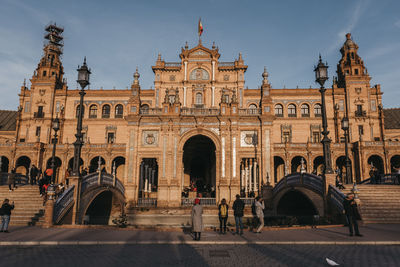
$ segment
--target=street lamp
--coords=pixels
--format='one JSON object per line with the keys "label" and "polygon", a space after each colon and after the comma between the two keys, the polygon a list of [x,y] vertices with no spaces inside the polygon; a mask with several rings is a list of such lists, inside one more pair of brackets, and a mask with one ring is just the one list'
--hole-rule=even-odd
{"label": "street lamp", "polygon": [[79,170],[81,150],[83,143],[82,125],[83,109],[83,99],[85,94],[84,88],[91,83],[89,83],[90,74],[91,73],[86,64],[86,56],[84,59],[83,65],[77,69],[78,73],[78,78],[77,82],[80,84],[81,88],[80,93],[79,91],[80,97],[79,112],[78,117],[76,137],[76,141],[74,143],[74,155],[72,175],[75,176],[80,176],[80,172]]}
{"label": "street lamp", "polygon": [[331,141],[328,136],[329,132],[327,129],[326,102],[325,104],[325,93],[326,89],[324,88],[324,84],[327,79],[328,81],[328,66],[322,62],[321,56],[320,54],[318,65],[314,68],[316,78],[316,82],[320,84],[321,101],[322,115],[322,123],[323,129],[322,133],[323,137],[322,142],[323,146],[324,162],[324,174],[333,174],[331,163],[330,143]]}
{"label": "street lamp", "polygon": [[51,164],[52,172],[51,183],[53,184],[55,183],[56,167],[55,157],[57,140],[57,132],[59,131],[60,127],[60,122],[58,118],[58,116],[56,116],[56,117],[53,121],[53,125],[54,135],[53,144],[52,157]]}
{"label": "street lamp", "polygon": [[347,117],[343,117],[342,122],[341,120],[342,125],[341,127],[344,132],[345,142],[345,159],[346,177],[346,183],[351,183],[352,181],[352,175],[351,170],[349,157],[348,152],[348,135],[349,125],[349,121]]}

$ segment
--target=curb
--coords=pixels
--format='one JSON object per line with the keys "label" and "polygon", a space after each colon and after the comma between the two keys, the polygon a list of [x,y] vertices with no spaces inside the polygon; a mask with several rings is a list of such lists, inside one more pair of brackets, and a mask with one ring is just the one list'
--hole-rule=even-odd
{"label": "curb", "polygon": [[97,245],[342,245],[346,246],[351,245],[400,245],[400,241],[178,241],[158,241],[147,241],[0,241],[0,246],[67,246],[74,245],[84,246]]}

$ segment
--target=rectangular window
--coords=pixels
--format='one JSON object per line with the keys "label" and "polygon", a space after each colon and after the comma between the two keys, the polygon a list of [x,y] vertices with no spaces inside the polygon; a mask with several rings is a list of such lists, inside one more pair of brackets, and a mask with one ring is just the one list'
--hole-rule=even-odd
{"label": "rectangular window", "polygon": [[107,143],[111,144],[115,142],[115,133],[111,132],[110,131],[107,135]]}
{"label": "rectangular window", "polygon": [[355,69],[355,75],[358,75],[359,74],[359,70],[357,69]]}
{"label": "rectangular window", "polygon": [[25,106],[24,111],[25,113],[29,113],[30,111],[30,103],[28,100],[26,103],[25,101]]}
{"label": "rectangular window", "polygon": [[358,127],[359,133],[359,135],[363,135],[364,134],[363,125],[359,125]]}
{"label": "rectangular window", "polygon": [[340,111],[344,111],[344,100],[339,100],[339,109]]}
{"label": "rectangular window", "polygon": [[36,130],[35,136],[40,137],[41,132],[41,128],[42,127],[38,126],[37,125]]}
{"label": "rectangular window", "polygon": [[58,100],[56,103],[56,113],[59,113],[60,111],[60,103]]}
{"label": "rectangular window", "polygon": [[291,139],[290,141],[290,132],[288,131],[284,131],[282,135],[283,143],[290,143]]}
{"label": "rectangular window", "polygon": [[312,137],[312,142],[315,143],[320,143],[320,133],[318,132],[313,132]]}
{"label": "rectangular window", "polygon": [[24,143],[25,142],[25,138],[21,138],[20,141],[20,143]]}
{"label": "rectangular window", "polygon": [[371,109],[372,111],[376,111],[376,100],[371,100]]}

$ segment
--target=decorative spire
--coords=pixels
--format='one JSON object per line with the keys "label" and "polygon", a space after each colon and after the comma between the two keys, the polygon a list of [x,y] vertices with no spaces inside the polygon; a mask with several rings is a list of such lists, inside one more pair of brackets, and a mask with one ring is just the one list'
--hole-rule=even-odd
{"label": "decorative spire", "polygon": [[162,54],[158,53],[157,61],[161,61],[161,55]]}
{"label": "decorative spire", "polygon": [[242,53],[240,51],[238,61],[243,61],[242,57]]}
{"label": "decorative spire", "polygon": [[188,42],[186,40],[185,45],[185,49],[188,50]]}
{"label": "decorative spire", "polygon": [[214,40],[212,47],[213,51],[216,47],[215,44],[215,42]]}
{"label": "decorative spire", "polygon": [[139,79],[140,75],[138,71],[138,67],[136,67],[136,70],[133,76],[134,78],[134,82],[132,82],[136,85],[140,84],[139,83]]}

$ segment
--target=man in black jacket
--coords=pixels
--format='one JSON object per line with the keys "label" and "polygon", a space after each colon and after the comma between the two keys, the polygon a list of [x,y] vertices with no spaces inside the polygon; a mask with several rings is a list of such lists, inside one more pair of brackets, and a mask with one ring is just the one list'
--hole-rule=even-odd
{"label": "man in black jacket", "polygon": [[353,194],[349,193],[345,199],[344,198],[343,205],[344,211],[347,218],[350,234],[348,235],[353,236],[353,228],[354,226],[355,235],[358,236],[362,236],[359,232],[357,220],[361,219],[361,217],[358,211],[357,203],[355,202]]}
{"label": "man in black jacket", "polygon": [[243,233],[243,225],[242,218],[244,214],[244,206],[245,206],[244,202],[240,199],[240,195],[236,194],[236,199],[233,204],[234,215],[235,219],[236,229],[236,234],[239,234],[239,227],[240,229],[240,235],[244,234]]}
{"label": "man in black jacket", "polygon": [[12,209],[14,209],[14,204],[13,202],[10,206],[8,199],[5,199],[1,207],[1,212],[2,222],[1,226],[0,231],[1,232],[9,233],[8,229],[8,225],[10,220],[11,212]]}

